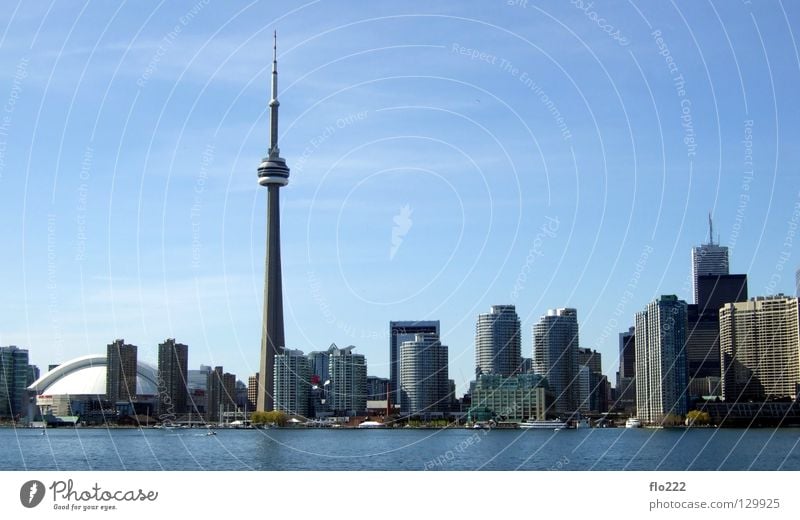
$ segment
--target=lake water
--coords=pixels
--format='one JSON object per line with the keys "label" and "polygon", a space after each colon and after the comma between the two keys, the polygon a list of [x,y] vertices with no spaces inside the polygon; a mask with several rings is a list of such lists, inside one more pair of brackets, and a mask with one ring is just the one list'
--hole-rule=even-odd
{"label": "lake water", "polygon": [[217,436],[207,436],[203,430],[191,429],[174,431],[125,429],[50,429],[44,436],[39,429],[0,429],[0,470],[514,470],[800,470],[800,429],[663,429],[610,429],[547,431],[450,429],[446,430],[339,430],[323,429],[217,430]]}

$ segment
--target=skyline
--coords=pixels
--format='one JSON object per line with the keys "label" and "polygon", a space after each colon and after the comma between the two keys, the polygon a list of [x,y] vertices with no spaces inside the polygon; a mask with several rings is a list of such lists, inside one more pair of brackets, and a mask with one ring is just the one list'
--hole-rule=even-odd
{"label": "skyline", "polygon": [[[353,14],[321,1],[298,8],[279,2],[272,17],[265,6],[223,6],[201,1],[189,6],[92,6],[79,13],[56,6],[42,19],[39,6],[26,6],[4,17],[2,37],[0,202],[4,209],[8,253],[0,261],[7,282],[0,323],[0,344],[27,348],[39,367],[101,350],[116,337],[138,344],[141,359],[156,359],[157,343],[170,336],[190,346],[190,365],[223,365],[244,380],[258,369],[265,200],[254,180],[253,163],[265,154],[270,32],[281,30],[282,154],[293,167],[292,188],[283,193],[283,269],[287,348],[309,351],[353,343],[369,362],[371,375],[389,377],[389,320],[440,320],[442,342],[450,347],[450,373],[461,394],[474,372],[474,321],[492,305],[515,304],[522,323],[522,356],[531,356],[531,326],[550,308],[578,308],[581,345],[600,351],[609,377],[617,367],[617,335],[632,326],[634,314],[662,293],[692,302],[690,249],[705,242],[708,211],[731,256],[731,273],[748,273],[752,296],[794,292],[794,270],[800,262],[791,234],[800,216],[796,124],[800,108],[791,87],[800,81],[800,61],[791,29],[800,12],[796,6],[682,6],[595,6],[627,39],[628,45],[609,37],[575,4],[548,7],[496,4],[476,6],[365,6]],[[628,299],[623,292],[643,259],[643,269]],[[680,123],[688,99],[692,135]],[[685,82],[676,84],[669,59]]]}

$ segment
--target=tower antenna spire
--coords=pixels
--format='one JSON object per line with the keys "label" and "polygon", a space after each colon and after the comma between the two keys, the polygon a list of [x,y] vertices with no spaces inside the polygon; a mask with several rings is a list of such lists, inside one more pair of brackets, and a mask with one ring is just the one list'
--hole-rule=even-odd
{"label": "tower antenna spire", "polygon": [[709,229],[709,243],[710,245],[714,245],[713,236],[713,224],[711,212],[710,211],[708,215]]}
{"label": "tower antenna spire", "polygon": [[280,155],[278,145],[278,111],[279,103],[277,97],[278,74],[277,69],[277,31],[274,31],[273,38],[273,59],[272,70],[271,93],[271,98],[269,103],[270,111],[270,140],[269,157],[277,157]]}

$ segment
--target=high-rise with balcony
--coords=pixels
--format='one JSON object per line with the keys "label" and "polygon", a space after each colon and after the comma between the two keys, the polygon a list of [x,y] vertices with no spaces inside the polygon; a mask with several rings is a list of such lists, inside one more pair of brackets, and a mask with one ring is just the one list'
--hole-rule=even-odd
{"label": "high-rise with balcony", "polygon": [[366,387],[367,367],[364,355],[354,353],[355,346],[340,348],[333,344],[329,350],[329,367],[330,383],[327,402],[328,409],[335,414],[342,415],[358,415],[363,413],[366,409],[367,388]]}
{"label": "high-rise with balcony", "polygon": [[553,401],[548,407],[548,415],[570,415],[578,410],[579,393],[578,374],[579,367],[578,362],[579,335],[576,309],[572,308],[550,309],[533,327],[533,360],[534,372],[546,378],[553,396]]}
{"label": "high-rise with balcony", "polygon": [[422,415],[448,411],[449,407],[448,356],[448,347],[441,344],[439,336],[435,334],[417,334],[413,340],[403,342],[400,347],[401,412],[406,415]]}
{"label": "high-rise with balcony", "polygon": [[389,354],[390,360],[390,380],[391,400],[392,404],[400,403],[400,376],[399,372],[400,364],[399,352],[400,346],[403,342],[414,340],[416,334],[423,333],[440,335],[440,322],[438,321],[390,321],[390,350]]}
{"label": "high-rise with balcony", "polygon": [[27,410],[27,391],[30,368],[28,350],[19,348],[15,346],[0,347],[0,418],[14,418],[24,416]]}
{"label": "high-rise with balcony", "polygon": [[309,393],[311,386],[310,379],[311,375],[309,358],[300,350],[285,349],[282,353],[275,355],[275,383],[274,394],[275,398],[274,409],[285,412],[291,415],[297,415],[305,417],[309,416]]}
{"label": "high-rise with balcony", "polygon": [[493,374],[508,376],[519,372],[521,364],[520,320],[514,305],[495,305],[490,308],[490,312],[479,315],[476,323],[475,344],[475,350],[476,378],[482,374]]}
{"label": "high-rise with balcony", "polygon": [[720,344],[722,368],[722,397],[727,402],[760,401],[775,399],[797,399],[800,382],[800,324],[798,299],[780,294],[775,296],[754,298],[746,302],[727,303],[720,311]]}
{"label": "high-rise with balcony", "polygon": [[113,403],[120,401],[130,401],[135,400],[137,388],[137,346],[125,343],[124,339],[118,339],[107,346],[106,397]]}
{"label": "high-rise with balcony", "polygon": [[687,304],[673,295],[664,295],[647,305],[643,311],[637,312],[635,326],[637,415],[642,422],[650,424],[662,424],[679,418],[687,413],[687,364],[685,347],[687,322]]}

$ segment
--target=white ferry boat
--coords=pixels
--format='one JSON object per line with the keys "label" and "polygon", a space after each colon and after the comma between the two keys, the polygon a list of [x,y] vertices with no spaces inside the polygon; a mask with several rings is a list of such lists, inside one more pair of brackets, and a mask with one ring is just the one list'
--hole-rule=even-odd
{"label": "white ferry boat", "polygon": [[567,422],[556,419],[550,420],[541,420],[527,419],[529,420],[519,423],[519,427],[522,429],[548,429],[550,430],[563,429],[567,427]]}
{"label": "white ferry boat", "polygon": [[632,417],[626,420],[625,427],[628,428],[640,428],[642,425],[641,421],[637,418]]}
{"label": "white ferry boat", "polygon": [[386,427],[384,423],[379,422],[375,421],[365,421],[359,424],[358,424],[357,428],[362,429],[369,429],[384,428]]}

